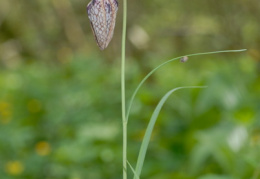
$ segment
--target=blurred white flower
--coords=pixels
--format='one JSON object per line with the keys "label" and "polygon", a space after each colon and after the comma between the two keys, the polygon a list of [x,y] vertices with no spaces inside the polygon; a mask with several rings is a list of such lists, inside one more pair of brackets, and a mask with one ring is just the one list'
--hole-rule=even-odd
{"label": "blurred white flower", "polygon": [[128,34],[129,39],[134,46],[138,49],[143,49],[147,48],[148,44],[148,43],[150,39],[147,33],[142,27],[136,25],[132,27],[131,27],[129,31],[129,36]]}
{"label": "blurred white flower", "polygon": [[236,152],[240,150],[240,149],[243,145],[248,137],[248,134],[246,128],[243,126],[239,126],[235,128],[231,131],[231,132],[227,139],[227,142],[231,149]]}

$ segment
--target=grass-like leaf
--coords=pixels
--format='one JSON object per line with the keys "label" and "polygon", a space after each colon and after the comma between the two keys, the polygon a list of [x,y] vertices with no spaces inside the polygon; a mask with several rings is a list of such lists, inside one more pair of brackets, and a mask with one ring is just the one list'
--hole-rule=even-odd
{"label": "grass-like leaf", "polygon": [[129,103],[126,115],[126,121],[128,121],[129,116],[134,99],[138,91],[142,85],[147,79],[148,78],[157,70],[161,67],[171,62],[176,60],[181,59],[181,58],[186,56],[187,57],[203,55],[215,54],[222,53],[227,53],[242,52],[248,50],[246,49],[242,49],[238,50],[228,50],[220,51],[208,52],[192,54],[181,56],[171,59],[161,64],[155,68],[145,76],[141,82],[139,84],[132,95]]}
{"label": "grass-like leaf", "polygon": [[181,87],[175,88],[166,93],[161,99],[155,109],[152,115],[145,133],[141,146],[138,157],[136,166],[134,179],[138,179],[141,173],[147,150],[151,136],[155,123],[161,110],[161,109],[165,102],[172,93],[177,90],[187,88],[205,88],[205,86],[188,86],[186,87]]}
{"label": "grass-like leaf", "polygon": [[128,164],[133,173],[136,178],[137,179],[141,179],[139,177],[132,166],[129,162],[128,160],[127,162]]}

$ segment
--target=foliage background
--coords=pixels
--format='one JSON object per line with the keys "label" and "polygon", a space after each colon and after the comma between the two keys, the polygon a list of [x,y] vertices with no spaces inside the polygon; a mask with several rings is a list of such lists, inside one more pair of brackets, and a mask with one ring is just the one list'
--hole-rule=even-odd
{"label": "foliage background", "polygon": [[[178,91],[167,101],[158,120],[147,155],[142,178],[157,179],[260,179],[260,75],[260,0],[212,0],[202,1],[164,0],[133,0],[128,2],[127,81],[127,96],[129,97],[138,83],[151,69],[168,59],[186,54],[219,50],[248,48],[246,53],[210,55],[190,58],[187,63],[174,62],[162,68],[151,77],[139,93],[130,117],[129,126],[129,146],[128,155],[130,163],[135,164],[141,140],[150,116],[160,98],[169,90],[177,86],[208,85],[206,89],[194,89]],[[85,8],[88,2],[64,0],[27,1],[23,0],[17,1],[0,1],[0,179],[7,179],[117,179],[121,178],[121,146],[120,77],[120,52],[122,17],[122,1],[119,9],[114,37],[108,48],[102,52],[97,47],[90,28]]]}

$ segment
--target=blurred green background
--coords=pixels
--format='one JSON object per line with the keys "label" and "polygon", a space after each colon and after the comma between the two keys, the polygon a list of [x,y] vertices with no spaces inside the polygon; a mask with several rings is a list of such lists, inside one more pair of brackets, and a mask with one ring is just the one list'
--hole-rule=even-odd
{"label": "blurred green background", "polygon": [[[249,49],[245,52],[191,57],[187,63],[173,62],[157,71],[145,84],[138,94],[129,120],[128,155],[129,162],[134,166],[145,129],[153,110],[160,99],[168,90],[178,86],[207,85],[207,89],[186,89],[174,93],[166,103],[158,119],[148,151],[142,175],[142,179],[260,179],[260,173],[260,4],[259,0],[193,0],[133,0],[128,2],[127,65],[127,95],[128,99],[140,80],[153,68],[169,59],[182,55],[201,52],[232,49]],[[120,70],[122,11],[122,1],[120,1],[114,37],[106,50],[101,52],[94,41],[86,11],[87,1],[54,0],[18,1],[0,1],[0,179],[122,179],[121,158],[121,142],[122,144],[120,93]],[[129,169],[129,176],[133,175]]]}

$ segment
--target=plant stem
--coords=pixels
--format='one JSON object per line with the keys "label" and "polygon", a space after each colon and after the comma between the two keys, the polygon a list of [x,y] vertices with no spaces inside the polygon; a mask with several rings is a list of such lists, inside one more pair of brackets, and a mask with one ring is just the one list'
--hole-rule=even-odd
{"label": "plant stem", "polygon": [[123,179],[127,179],[127,125],[126,114],[125,95],[125,52],[126,34],[126,30],[127,12],[127,0],[123,0],[123,21],[122,40],[122,52],[121,61],[122,59],[121,66],[121,97],[122,103],[121,101],[122,109],[122,119],[123,137],[123,175]]}
{"label": "plant stem", "polygon": [[134,92],[135,93],[133,93],[128,106],[128,110],[126,112],[126,120],[128,121],[129,116],[132,105],[135,97],[138,91],[144,82],[157,70],[163,66],[171,62],[176,60],[180,60],[180,58],[187,56],[187,57],[203,55],[215,54],[222,53],[229,53],[242,52],[248,50],[246,49],[242,49],[238,50],[225,50],[219,51],[207,52],[192,54],[181,56],[168,60],[165,62],[164,62],[158,66],[148,73],[138,85]]}

